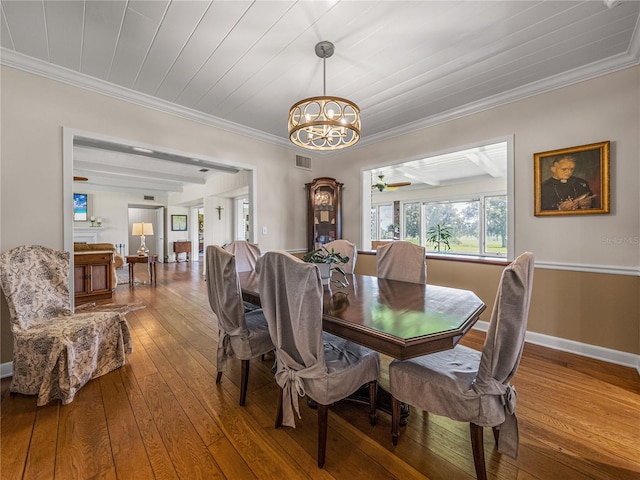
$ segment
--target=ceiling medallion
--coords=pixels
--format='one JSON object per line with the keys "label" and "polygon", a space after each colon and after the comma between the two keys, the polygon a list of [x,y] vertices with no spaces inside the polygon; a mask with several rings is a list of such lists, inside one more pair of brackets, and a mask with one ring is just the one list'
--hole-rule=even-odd
{"label": "ceiling medallion", "polygon": [[305,99],[298,102],[290,108],[288,123],[289,135],[291,142],[298,146],[312,150],[329,151],[345,148],[353,145],[359,140],[361,124],[359,107],[354,103],[346,99],[338,97],[326,96],[326,59],[332,56],[334,52],[334,45],[327,41],[321,41],[315,47],[316,55],[323,59],[323,96],[318,96]]}

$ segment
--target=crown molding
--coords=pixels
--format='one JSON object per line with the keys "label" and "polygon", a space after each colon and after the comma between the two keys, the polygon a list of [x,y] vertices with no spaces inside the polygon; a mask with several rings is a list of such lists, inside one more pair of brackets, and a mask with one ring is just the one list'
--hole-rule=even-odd
{"label": "crown molding", "polygon": [[[349,149],[356,149],[460,118],[578,83],[640,64],[640,28],[636,28],[627,52],[581,67],[496,95],[435,115],[382,132],[362,137],[358,143]],[[18,69],[54,80],[150,108],[221,129],[225,131],[290,149],[294,148],[288,140],[254,129],[191,109],[91,77],[87,75],[3,48],[0,48],[0,64]],[[315,152],[313,154],[334,155],[338,152]]]}
{"label": "crown molding", "polygon": [[290,147],[289,142],[276,136],[188,108],[142,93],[131,90],[90,76],[3,48],[0,48],[0,64],[57,81],[118,99],[123,100],[200,123],[218,128],[225,131],[279,146]]}
{"label": "crown molding", "polygon": [[396,137],[474,114],[568,86],[638,65],[640,64],[640,39],[639,28],[636,28],[629,51],[583,67],[576,68],[566,72],[496,95],[435,115],[376,134],[362,138],[352,149],[359,148]]}

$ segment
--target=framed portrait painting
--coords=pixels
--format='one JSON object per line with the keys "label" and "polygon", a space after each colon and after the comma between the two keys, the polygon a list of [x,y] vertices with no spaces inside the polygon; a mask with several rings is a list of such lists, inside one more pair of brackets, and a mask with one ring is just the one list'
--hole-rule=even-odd
{"label": "framed portrait painting", "polygon": [[609,164],[610,141],[596,143],[534,154],[534,216],[543,216],[598,214],[610,214],[610,187]]}
{"label": "framed portrait painting", "polygon": [[171,230],[174,231],[186,231],[187,229],[187,215],[171,215]]}

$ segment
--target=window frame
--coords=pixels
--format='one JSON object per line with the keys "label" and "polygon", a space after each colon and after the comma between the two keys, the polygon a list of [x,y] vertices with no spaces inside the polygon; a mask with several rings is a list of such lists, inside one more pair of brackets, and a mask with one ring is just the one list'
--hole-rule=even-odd
{"label": "window frame", "polygon": [[[372,240],[371,235],[371,210],[381,203],[373,203],[371,196],[371,170],[391,166],[401,165],[421,157],[426,158],[496,143],[502,142],[506,143],[506,191],[502,190],[498,191],[470,192],[460,195],[436,196],[425,200],[432,202],[444,199],[451,200],[462,199],[467,200],[471,197],[506,195],[507,201],[507,210],[506,214],[507,228],[506,255],[502,254],[486,253],[486,237],[484,233],[486,226],[484,213],[486,205],[482,203],[483,218],[481,227],[483,233],[480,239],[481,245],[481,253],[477,255],[446,254],[440,253],[441,256],[484,259],[488,261],[503,260],[512,261],[515,257],[515,217],[514,213],[515,207],[514,152],[514,135],[508,135],[502,137],[484,140],[422,155],[414,155],[410,158],[398,161],[389,161],[376,165],[371,165],[361,168],[361,186],[362,214],[361,239],[362,245],[370,245]],[[417,203],[418,199],[413,198],[409,200],[400,200],[400,237],[404,239],[404,203]],[[423,214],[421,205],[421,223]],[[419,241],[424,242],[423,236]]]}

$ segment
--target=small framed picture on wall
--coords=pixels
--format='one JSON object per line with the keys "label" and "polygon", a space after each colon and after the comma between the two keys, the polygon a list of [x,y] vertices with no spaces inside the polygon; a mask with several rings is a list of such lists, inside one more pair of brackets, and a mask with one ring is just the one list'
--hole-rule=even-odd
{"label": "small framed picture on wall", "polygon": [[544,152],[534,154],[534,216],[551,216],[597,214],[610,214],[610,192],[609,159],[610,141],[603,142]]}
{"label": "small framed picture on wall", "polygon": [[187,215],[171,215],[171,230],[174,231],[186,231],[187,229]]}

